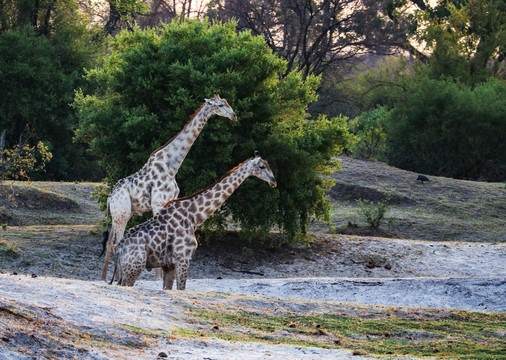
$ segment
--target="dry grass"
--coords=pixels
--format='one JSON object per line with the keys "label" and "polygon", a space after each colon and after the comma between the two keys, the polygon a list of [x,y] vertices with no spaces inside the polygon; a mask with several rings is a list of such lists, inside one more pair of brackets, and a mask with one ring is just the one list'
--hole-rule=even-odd
{"label": "dry grass", "polygon": [[91,195],[98,183],[40,182],[4,182],[0,191],[0,219],[2,223],[16,226],[39,225],[83,225],[96,224],[105,216],[99,210],[96,202]]}
{"label": "dry grass", "polygon": [[[395,227],[385,221],[377,235],[408,239],[416,239],[436,241],[454,240],[459,241],[477,241],[502,242],[506,241],[506,185],[502,183],[489,183],[459,180],[430,176],[431,182],[422,184],[416,181],[417,174],[392,167],[380,162],[359,160],[347,157],[341,158],[342,171],[334,173],[332,177],[337,181],[336,186],[329,192],[329,199],[333,207],[332,214],[332,226],[334,232],[371,235],[364,221],[358,214],[359,207],[355,199],[364,199],[376,202],[389,197],[392,208],[387,215],[394,218]],[[316,226],[315,230],[328,231],[322,226]],[[348,223],[359,225],[354,229],[349,227]]]}

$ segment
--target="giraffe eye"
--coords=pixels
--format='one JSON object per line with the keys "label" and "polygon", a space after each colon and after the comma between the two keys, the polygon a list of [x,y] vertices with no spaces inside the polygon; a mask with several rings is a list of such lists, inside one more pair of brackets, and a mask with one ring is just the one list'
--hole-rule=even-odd
{"label": "giraffe eye", "polygon": [[217,106],[222,107],[224,106],[224,104],[220,104]]}
{"label": "giraffe eye", "polygon": [[259,167],[261,169],[265,169],[265,166],[262,164],[260,164]]}

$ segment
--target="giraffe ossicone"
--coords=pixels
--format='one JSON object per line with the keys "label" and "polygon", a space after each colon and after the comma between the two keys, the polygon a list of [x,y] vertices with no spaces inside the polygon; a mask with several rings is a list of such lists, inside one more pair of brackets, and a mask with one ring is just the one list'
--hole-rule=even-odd
{"label": "giraffe ossicone", "polygon": [[155,216],[167,201],[177,198],[179,194],[179,188],[176,182],[175,177],[188,152],[208,120],[213,115],[218,115],[237,121],[236,114],[226,100],[216,94],[213,98],[207,99],[197,111],[191,116],[189,121],[180,132],[165,144],[151,154],[146,164],[137,172],[118,181],[107,200],[107,208],[111,215],[112,223],[106,243],[106,253],[101,277],[102,281],[106,279],[109,262],[117,244],[123,236],[127,224],[133,213],[142,214],[151,210]]}
{"label": "giraffe ossicone", "polygon": [[116,251],[117,269],[120,271],[118,285],[133,286],[143,269],[162,268],[163,274],[163,289],[172,289],[175,278],[178,290],[185,290],[186,283],[190,261],[197,248],[197,241],[195,237],[195,232],[200,225],[217,210],[242,183],[247,177],[254,176],[268,182],[273,188],[277,186],[276,180],[267,162],[258,155],[233,168],[219,180],[205,189],[192,195],[167,202],[160,212],[149,220],[129,230],[118,244]]}

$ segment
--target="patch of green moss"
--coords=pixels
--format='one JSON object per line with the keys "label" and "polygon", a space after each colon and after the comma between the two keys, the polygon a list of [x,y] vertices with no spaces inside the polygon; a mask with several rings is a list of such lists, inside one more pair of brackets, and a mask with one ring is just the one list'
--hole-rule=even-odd
{"label": "patch of green moss", "polygon": [[400,318],[390,312],[370,319],[358,318],[344,314],[303,316],[298,314],[272,315],[263,313],[222,310],[201,310],[193,309],[190,314],[198,323],[197,329],[178,329],[178,335],[185,337],[216,337],[224,340],[237,341],[255,341],[274,344],[284,344],[300,346],[314,346],[324,348],[364,349],[369,354],[384,355],[435,356],[439,358],[480,359],[499,359],[506,358],[506,343],[503,335],[506,328],[506,315],[459,311],[451,311],[436,319],[414,315],[412,319]]}

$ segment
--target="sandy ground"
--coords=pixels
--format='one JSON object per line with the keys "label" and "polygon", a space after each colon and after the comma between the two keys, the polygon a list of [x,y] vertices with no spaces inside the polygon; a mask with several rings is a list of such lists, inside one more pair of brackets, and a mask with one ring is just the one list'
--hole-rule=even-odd
{"label": "sandy ground", "polygon": [[[254,294],[326,301],[347,301],[375,305],[406,306],[417,306],[498,312],[506,312],[506,244],[443,242],[434,242],[343,236],[317,235],[318,246],[312,251],[304,251],[304,255],[291,259],[284,259],[285,263],[263,261],[256,263],[234,262],[218,256],[215,266],[209,266],[211,255],[205,252],[197,253],[191,267],[189,289],[209,291],[214,290],[235,293]],[[141,285],[155,289],[159,284],[145,280]]]}
{"label": "sandy ground", "polygon": [[[369,356],[355,356],[348,350],[326,349],[279,345],[268,345],[257,343],[231,342],[209,338],[198,340],[169,336],[161,337],[156,344],[145,345],[143,339],[134,337],[125,330],[125,326],[139,328],[145,331],[161,332],[169,334],[177,327],[189,325],[185,309],[192,306],[202,309],[208,307],[209,302],[221,308],[242,308],[252,311],[275,313],[285,312],[310,314],[333,313],[356,311],[356,305],[278,298],[258,297],[223,296],[215,292],[176,291],[168,292],[152,289],[142,284],[130,289],[98,282],[18,275],[1,274],[0,279],[0,309],[29,315],[31,322],[45,325],[43,329],[47,335],[38,330],[38,334],[31,333],[24,328],[20,330],[11,324],[0,324],[0,360],[57,359],[161,359],[160,354],[165,353],[167,359],[248,359],[369,359]],[[78,332],[80,338],[96,338],[101,340],[101,346],[89,349],[75,348],[57,339]],[[106,340],[111,341],[118,346],[103,346]],[[52,347],[52,356],[47,357],[48,346]],[[391,357],[391,359],[413,359],[410,357]],[[199,282],[190,281],[193,288]],[[55,329],[61,329],[61,333],[55,334]],[[378,309],[370,308],[376,314]],[[46,356],[37,356],[38,352]],[[29,356],[23,355],[29,351]]]}
{"label": "sandy ground", "polygon": [[[0,274],[0,304],[4,309],[17,306],[48,321],[48,316],[68,327],[96,335],[115,338],[118,342],[139,341],[128,336],[118,324],[126,324],[144,329],[169,332],[182,324],[189,325],[183,308],[193,303],[217,302],[224,306],[243,306],[247,298],[249,308],[255,311],[277,311],[281,308],[300,313],[337,312],[346,308],[348,302],[376,305],[448,308],[497,312],[506,312],[506,244],[435,242],[412,241],[344,236],[316,235],[315,245],[308,249],[293,250],[293,257],[255,259],[255,256],[231,259],[225,251],[212,253],[204,248],[198,250],[192,264],[186,292],[161,290],[161,282],[152,280],[155,274],[146,272],[133,288],[111,286],[101,282],[25,275]],[[363,359],[368,356],[353,356],[350,351],[230,342],[214,339],[196,340],[168,337],[142,349],[116,348],[89,350],[82,354],[63,346],[57,358],[104,359],[156,359],[162,351],[171,359]],[[0,359],[34,359],[22,355],[23,342],[32,343],[9,332],[9,324],[0,324],[0,335],[9,333],[14,340],[0,343]],[[232,293],[221,297],[219,292]],[[40,343],[41,353],[45,346]]]}

